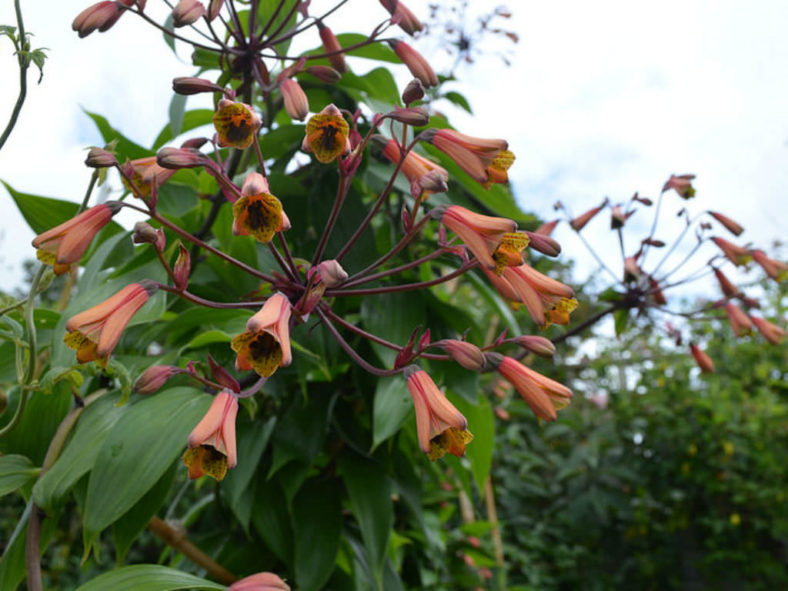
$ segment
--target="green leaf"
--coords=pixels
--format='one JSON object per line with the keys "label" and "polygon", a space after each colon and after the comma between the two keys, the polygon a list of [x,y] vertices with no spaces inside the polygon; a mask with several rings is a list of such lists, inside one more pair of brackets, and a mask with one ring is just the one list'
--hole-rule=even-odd
{"label": "green leaf", "polygon": [[619,309],[614,312],[614,323],[616,336],[619,336],[626,331],[627,326],[629,318],[629,309],[623,308],[625,309]]}
{"label": "green leaf", "polygon": [[465,417],[468,423],[468,429],[475,437],[466,447],[466,458],[470,461],[472,474],[479,491],[483,493],[485,482],[490,472],[493,455],[495,435],[495,424],[493,412],[490,402],[484,395],[479,395],[475,405],[468,403],[464,398],[454,397],[452,401],[458,409]]}
{"label": "green leaf", "polygon": [[115,406],[120,394],[106,394],[88,406],[79,418],[73,433],[62,453],[51,469],[42,476],[33,488],[33,497],[37,505],[48,511],[61,502],[63,498],[78,480],[92,468],[103,443],[112,428],[129,407],[127,406],[119,407]]}
{"label": "green leaf", "polygon": [[211,397],[189,387],[179,387],[167,390],[139,401],[128,410],[112,429],[100,450],[90,477],[85,505],[84,526],[85,549],[87,555],[98,533],[115,521],[132,507],[157,482],[172,463],[184,450],[188,434],[206,412],[211,402]]}
{"label": "green leaf", "polygon": [[300,489],[293,502],[293,529],[295,536],[295,551],[294,564],[298,591],[315,591],[322,589],[334,569],[340,539],[342,520],[342,511],[338,487],[334,481],[324,482],[313,480]]}
{"label": "green leaf", "polygon": [[23,486],[37,475],[39,471],[27,457],[20,455],[13,454],[0,456],[0,497],[12,492]]}
{"label": "green leaf", "polygon": [[122,163],[125,157],[132,160],[152,155],[150,151],[130,140],[124,136],[110,125],[106,119],[101,115],[85,111],[86,114],[93,120],[106,143],[116,140],[116,151],[118,155],[118,160]]}
{"label": "green leaf", "polygon": [[[32,230],[38,235],[74,217],[79,207],[77,203],[19,192],[3,181],[1,182],[14,200],[20,212]],[[111,234],[123,232],[123,228],[115,222],[110,222],[108,227],[113,228]]]}
{"label": "green leaf", "polygon": [[172,35],[167,33],[174,33],[174,27],[172,13],[170,12],[167,17],[163,25],[164,29],[168,32],[162,31],[162,34],[165,42],[170,48],[175,53],[175,39]]}
{"label": "green leaf", "polygon": [[202,591],[224,591],[227,586],[212,582],[182,571],[158,565],[133,565],[120,568],[103,574],[80,586],[77,591],[147,591],[171,591],[195,589]]}
{"label": "green leaf", "polygon": [[399,431],[400,428],[410,414],[413,407],[412,400],[407,389],[406,381],[399,376],[378,380],[374,397],[373,414],[373,450],[381,443]]}
{"label": "green leaf", "polygon": [[258,482],[252,512],[252,522],[257,532],[271,551],[277,557],[290,568],[293,562],[293,532],[289,517],[287,504],[285,496],[277,479],[267,481],[262,479]]}
{"label": "green leaf", "polygon": [[151,489],[128,511],[113,525],[113,539],[116,551],[116,566],[122,564],[131,545],[145,528],[150,520],[158,511],[164,502],[172,486],[178,464],[174,463],[171,469],[167,471]]}
{"label": "green leaf", "polygon": [[220,330],[209,330],[199,334],[188,343],[183,349],[183,351],[190,349],[194,349],[204,347],[211,344],[218,343],[229,343],[232,339],[232,335]]}
{"label": "green leaf", "polygon": [[324,395],[315,397],[307,405],[300,400],[295,401],[285,415],[280,418],[279,423],[276,427],[273,438],[273,456],[272,465],[268,473],[269,478],[278,470],[288,462],[295,459],[309,465],[318,451],[326,433],[328,418],[328,411],[330,396]]}
{"label": "green leaf", "polygon": [[188,96],[175,93],[170,101],[169,110],[169,126],[172,133],[173,137],[177,136],[181,133],[183,125],[185,108],[187,97]]}
{"label": "green leaf", "polygon": [[450,91],[443,94],[442,97],[457,105],[462,108],[470,114],[473,114],[472,108],[466,98],[461,94],[454,91]]}
{"label": "green leaf", "polygon": [[358,522],[374,578],[375,587],[382,590],[383,569],[390,532],[394,520],[391,496],[391,485],[381,465],[367,458],[353,454],[347,454],[340,459],[340,466],[350,500],[352,510]]}

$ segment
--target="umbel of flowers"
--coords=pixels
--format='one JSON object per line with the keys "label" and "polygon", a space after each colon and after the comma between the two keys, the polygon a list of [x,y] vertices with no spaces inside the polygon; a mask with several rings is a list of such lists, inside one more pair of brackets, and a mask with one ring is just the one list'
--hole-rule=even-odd
{"label": "umbel of flowers", "polygon": [[[266,391],[272,375],[296,371],[304,377],[317,354],[291,337],[302,324],[307,335],[318,325],[357,367],[378,378],[398,378],[411,396],[417,447],[432,461],[448,455],[462,457],[473,442],[475,428],[437,376],[446,364],[510,383],[539,420],[553,421],[573,397],[570,388],[528,367],[533,354],[550,358],[557,348],[547,336],[499,333],[471,339],[465,329],[433,341],[430,326],[408,326],[406,342],[391,342],[358,317],[350,303],[387,295],[430,290],[450,298],[457,285],[466,290],[482,281],[538,330],[569,324],[578,305],[573,288],[537,270],[538,255],[556,257],[562,248],[550,235],[556,223],[531,231],[462,197],[462,181],[484,194],[506,182],[516,158],[505,139],[474,137],[450,128],[431,125],[441,79],[414,46],[382,35],[395,25],[411,37],[423,29],[418,19],[402,2],[382,1],[384,21],[363,41],[345,48],[326,23],[333,12],[312,15],[309,2],[295,2],[283,22],[275,20],[285,4],[281,2],[268,23],[257,22],[255,1],[241,23],[237,2],[182,0],[172,6],[165,33],[214,55],[223,72],[214,79],[181,76],[172,82],[176,94],[209,94],[213,100],[210,137],[193,137],[139,158],[126,159],[110,146],[90,150],[85,164],[95,169],[116,169],[126,193],[116,201],[98,203],[34,239],[38,259],[59,274],[75,274],[91,242],[121,208],[147,217],[136,225],[132,236],[161,267],[160,281],[144,279],[129,283],[106,300],[67,319],[63,341],[76,352],[75,361],[111,369],[113,351],[123,349],[131,320],[153,295],[209,310],[247,310],[246,325],[228,338],[226,361],[191,359],[183,366],[161,361],[136,376],[135,391],[150,397],[176,376],[195,381],[214,398],[185,441],[182,459],[191,480],[207,475],[218,481],[246,461],[236,437],[236,421],[251,398]],[[336,83],[351,70],[351,51],[376,44],[414,77],[399,96],[387,97],[391,107],[369,111],[353,108],[341,93],[313,92]],[[635,253],[624,253],[621,300],[611,311],[663,306],[671,285],[657,269],[644,270],[646,253],[661,243],[652,231]],[[738,335],[757,327],[770,342],[779,342],[786,333],[779,327],[738,307],[734,300],[748,306],[743,294],[724,275],[716,258],[712,266],[726,297],[721,305]],[[152,22],[143,0],[99,2],[79,14],[72,25],[81,37],[111,29],[127,11]],[[214,195],[200,194],[202,219],[175,222],[159,198],[178,178],[194,174]],[[328,212],[309,226],[284,173],[309,166],[322,195],[334,194]],[[774,280],[784,280],[788,267],[758,250],[711,237],[726,259],[735,266],[754,260]],[[197,279],[204,260],[257,287],[242,297],[201,290]],[[627,204],[604,203],[577,217],[565,216],[578,233],[607,207],[611,209],[611,229],[620,232],[644,198],[636,196]],[[364,265],[346,255],[368,249],[361,237],[390,228],[392,241]],[[277,575],[259,573],[233,583],[231,589],[289,589]],[[371,164],[387,178],[379,189],[359,195],[353,191]],[[693,198],[692,175],[672,176],[660,194],[673,190],[683,199]],[[296,56],[284,52],[293,36],[312,34],[319,48]],[[227,243],[257,247],[271,264],[247,263]],[[280,142],[290,141],[286,162],[277,162],[264,152],[268,142]],[[364,353],[374,345],[392,351],[391,361],[373,362]],[[283,121],[306,121],[298,136],[277,134]],[[736,235],[740,227],[721,213],[707,214]],[[694,343],[691,351],[705,372],[714,365]],[[351,218],[355,227],[340,237],[338,228]],[[197,41],[187,36],[194,29],[205,33]],[[211,233],[229,238],[221,248]],[[394,202],[400,225],[391,223]],[[227,34],[215,34],[220,23]]]}

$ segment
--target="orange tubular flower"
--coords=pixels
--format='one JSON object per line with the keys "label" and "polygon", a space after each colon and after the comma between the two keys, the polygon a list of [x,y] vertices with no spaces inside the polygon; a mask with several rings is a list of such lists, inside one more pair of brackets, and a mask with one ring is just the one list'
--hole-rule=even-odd
{"label": "orange tubular flower", "polygon": [[[426,189],[423,185],[427,185],[432,188],[443,188],[443,192],[449,188],[444,188],[448,179],[448,173],[444,168],[411,150],[405,157],[401,170],[411,184],[411,194],[416,198],[424,191],[427,195],[437,191]],[[397,142],[392,139],[387,142],[382,151],[383,155],[395,165],[400,161],[401,151]],[[432,172],[431,177],[425,177]]]}
{"label": "orange tubular flower", "polygon": [[109,202],[92,207],[71,219],[39,235],[32,241],[32,245],[38,249],[36,255],[41,262],[52,266],[55,274],[60,275],[69,271],[72,264],[78,263],[88,246],[98,232],[109,223],[112,217],[120,210],[121,204],[117,202]]}
{"label": "orange tubular flower", "polygon": [[[135,189],[134,196],[142,198],[149,196],[154,185],[158,188],[162,185],[173,175],[177,172],[177,169],[170,169],[160,166],[157,162],[158,156],[151,156],[129,161],[124,165],[125,169],[130,172]],[[132,187],[123,178],[123,182],[131,191]]]}
{"label": "orange tubular flower", "polygon": [[563,385],[534,371],[512,358],[491,354],[491,358],[498,363],[498,371],[503,378],[510,382],[525,401],[537,417],[549,421],[555,420],[557,416],[556,410],[560,410],[568,406],[572,395],[571,390]]}
{"label": "orange tubular flower", "polygon": [[787,334],[785,330],[761,317],[755,316],[750,316],[751,320],[761,334],[772,344],[779,344]]}
{"label": "orange tubular flower", "polygon": [[266,572],[262,572],[244,578],[233,583],[228,589],[228,591],[290,591],[290,587],[278,576],[272,573]]}
{"label": "orange tubular flower", "polygon": [[268,298],[262,308],[247,323],[247,331],[237,336],[232,340],[231,347],[237,353],[236,368],[243,371],[253,370],[263,377],[269,377],[281,366],[288,366],[292,360],[289,332],[290,328],[291,306],[289,300],[282,293],[277,293]]}
{"label": "orange tubular flower", "polygon": [[236,418],[238,410],[238,403],[234,394],[228,390],[222,390],[214,399],[208,411],[192,431],[188,438],[188,448],[182,458],[183,463],[189,468],[189,479],[194,479],[207,474],[219,482],[223,479],[227,470],[237,465],[236,435]]}
{"label": "orange tubular flower", "polygon": [[732,302],[727,302],[725,305],[725,309],[734,334],[739,338],[743,334],[749,333],[752,329],[752,323],[750,319],[737,305]]}
{"label": "orange tubular flower", "polygon": [[241,149],[248,148],[252,143],[257,132],[262,124],[260,117],[254,112],[251,106],[244,103],[236,102],[224,98],[219,101],[217,110],[212,118],[217,133],[219,145],[223,147],[233,147]]}
{"label": "orange tubular flower", "polygon": [[695,189],[691,186],[691,181],[695,178],[695,174],[685,174],[681,175],[672,175],[662,188],[662,192],[672,189],[682,198],[687,199],[694,197],[695,193]]}
{"label": "orange tubular flower", "polygon": [[454,205],[447,208],[441,217],[441,223],[446,227],[454,232],[479,260],[483,266],[489,269],[496,269],[496,262],[492,256],[507,233],[513,234],[518,226],[514,221],[504,218],[487,216],[475,213],[463,207]]}
{"label": "orange tubular flower", "polygon": [[732,263],[737,266],[744,265],[752,259],[752,254],[748,249],[736,245],[720,237],[712,237],[711,239]]}
{"label": "orange tubular flower", "polygon": [[710,357],[695,344],[691,342],[690,347],[691,353],[696,363],[701,370],[702,373],[713,373],[715,370],[714,365]]}
{"label": "orange tubular flower", "polygon": [[495,287],[503,297],[513,301],[522,303],[526,308],[534,321],[540,326],[545,327],[552,323],[565,325],[569,322],[569,315],[577,306],[577,301],[574,297],[574,292],[572,288],[535,270],[526,264],[514,267],[508,267],[504,269],[502,276],[498,277],[489,271],[485,272]]}
{"label": "orange tubular flower", "polygon": [[234,203],[233,208],[234,221],[232,230],[235,235],[250,235],[262,243],[270,242],[276,232],[290,229],[289,221],[285,215],[280,201],[274,196],[270,194],[267,180],[260,173],[250,173],[246,178],[242,187],[242,196]]}
{"label": "orange tubular flower", "polygon": [[302,150],[313,153],[320,163],[329,163],[341,155],[350,153],[351,147],[348,137],[349,133],[349,126],[336,106],[330,104],[321,111],[309,119],[306,126],[306,134],[302,144]]}
{"label": "orange tubular flower", "polygon": [[103,302],[70,318],[66,324],[67,333],[64,338],[65,345],[77,351],[77,362],[84,363],[94,360],[102,366],[106,366],[109,357],[119,340],[126,326],[133,316],[156,290],[156,286],[147,280],[127,286]]}
{"label": "orange tubular flower", "polygon": [[508,151],[508,143],[501,139],[481,139],[465,135],[450,129],[438,129],[424,135],[424,139],[429,141],[453,160],[470,176],[479,183],[488,188],[490,183],[504,182],[508,179],[506,171],[514,159],[514,155]]}
{"label": "orange tubular flower", "polygon": [[756,263],[758,263],[771,279],[780,282],[788,278],[788,264],[772,259],[763,251],[759,249],[756,249],[751,252],[752,256]]}
{"label": "orange tubular flower", "polygon": [[407,377],[407,385],[413,400],[416,417],[418,438],[420,447],[423,452],[427,453],[430,460],[436,460],[448,453],[460,457],[464,456],[466,444],[472,440],[473,436],[467,429],[467,420],[449,401],[425,371],[421,370],[415,370]]}

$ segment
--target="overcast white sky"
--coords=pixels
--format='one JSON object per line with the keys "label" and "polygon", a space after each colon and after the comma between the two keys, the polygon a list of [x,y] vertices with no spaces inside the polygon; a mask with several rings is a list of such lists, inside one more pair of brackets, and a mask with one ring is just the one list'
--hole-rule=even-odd
{"label": "overcast white sky", "polygon": [[[784,196],[788,190],[788,77],[788,1],[772,0],[744,4],[730,0],[640,2],[579,0],[558,2],[507,2],[515,17],[506,25],[520,36],[509,69],[494,56],[460,72],[465,81],[456,88],[469,97],[476,116],[451,115],[454,126],[472,135],[507,138],[518,159],[510,173],[514,191],[525,209],[552,218],[551,206],[558,198],[578,213],[598,203],[606,194],[615,201],[628,199],[634,191],[654,197],[669,173],[697,173],[695,209],[719,209],[748,227],[741,240],[763,244],[786,235]],[[35,33],[33,45],[50,48],[43,84],[37,86],[31,74],[28,98],[17,126],[0,155],[0,178],[22,191],[80,201],[89,178],[82,148],[102,141],[81,108],[101,113],[138,143],[149,146],[166,121],[172,77],[194,74],[192,66],[175,58],[164,45],[159,34],[132,15],[125,15],[111,31],[80,40],[70,28],[71,20],[91,2],[80,0],[23,0],[27,29]],[[18,281],[20,259],[33,256],[30,232],[6,195],[1,196],[0,268],[5,272],[4,289]],[[351,23],[339,18],[327,22],[336,30],[369,30],[386,14],[374,0],[351,0],[339,15],[354,15]],[[7,39],[0,39],[0,116],[3,126],[18,92],[16,67]],[[0,2],[0,24],[15,24],[12,0]],[[555,234],[571,257],[581,247],[567,231]],[[416,14],[425,14],[427,2],[407,3]],[[149,0],[147,11],[155,15],[162,2]],[[328,3],[314,0],[313,7]]]}

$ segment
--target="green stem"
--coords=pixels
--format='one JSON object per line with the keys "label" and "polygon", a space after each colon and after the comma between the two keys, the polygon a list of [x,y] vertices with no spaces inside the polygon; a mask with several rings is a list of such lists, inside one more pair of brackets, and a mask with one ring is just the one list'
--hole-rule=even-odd
{"label": "green stem", "polygon": [[30,63],[30,59],[28,54],[29,48],[26,38],[20,4],[20,0],[15,0],[15,9],[19,34],[17,50],[20,78],[20,90],[9,121],[0,139],[0,150],[10,135],[17,122],[19,114],[26,98],[27,87],[26,76]]}
{"label": "green stem", "polygon": [[29,386],[34,376],[36,364],[37,337],[35,328],[33,315],[34,311],[35,297],[38,291],[38,285],[46,269],[46,265],[41,265],[32,280],[29,295],[27,299],[27,306],[25,316],[29,350],[27,367],[20,385],[20,399],[14,415],[8,424],[5,425],[0,431],[0,438],[11,432],[19,423],[23,415],[31,390]]}

